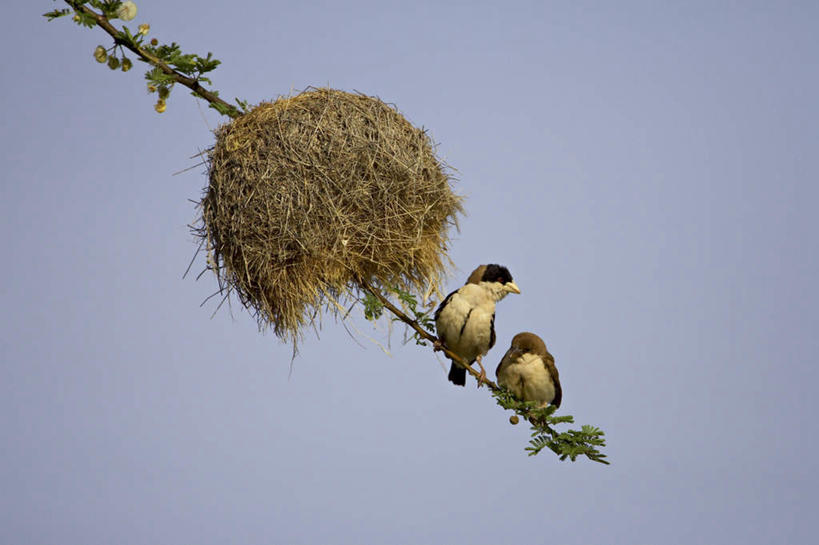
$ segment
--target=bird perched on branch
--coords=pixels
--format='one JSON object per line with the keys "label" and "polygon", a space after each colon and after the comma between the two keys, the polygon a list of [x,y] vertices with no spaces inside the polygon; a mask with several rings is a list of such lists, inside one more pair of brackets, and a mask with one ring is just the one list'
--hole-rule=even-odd
{"label": "bird perched on branch", "polygon": [[524,401],[532,401],[538,403],[538,408],[543,408],[550,403],[556,407],[560,406],[562,398],[562,391],[554,358],[548,351],[543,340],[535,334],[528,332],[522,332],[513,337],[510,348],[506,352],[496,370],[498,384],[510,390],[515,396]]}
{"label": "bird perched on branch", "polygon": [[[434,316],[439,341],[450,350],[460,356],[468,363],[477,362],[480,369],[479,387],[487,375],[480,359],[495,345],[494,317],[495,313],[495,304],[510,293],[521,293],[507,268],[498,264],[480,265],[471,273],[465,285],[449,294],[438,307]],[[466,370],[452,361],[448,378],[453,384],[464,386],[466,382]]]}

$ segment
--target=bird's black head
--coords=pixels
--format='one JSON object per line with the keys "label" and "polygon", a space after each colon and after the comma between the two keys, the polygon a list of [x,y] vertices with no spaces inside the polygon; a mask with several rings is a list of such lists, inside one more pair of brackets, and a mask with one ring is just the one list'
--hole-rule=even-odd
{"label": "bird's black head", "polygon": [[473,271],[467,281],[467,283],[496,282],[503,284],[511,283],[513,280],[511,274],[507,268],[501,265],[495,264],[489,264],[487,265],[481,265]]}
{"label": "bird's black head", "polygon": [[508,293],[522,293],[517,285],[513,282],[512,277],[509,271],[506,267],[495,264],[482,265],[475,269],[467,280],[467,284],[477,284],[482,285],[488,289],[492,297],[496,302],[502,300]]}
{"label": "bird's black head", "polygon": [[508,269],[503,266],[494,264],[487,265],[482,277],[482,281],[494,282],[498,282],[502,284],[506,284],[513,281],[512,277]]}

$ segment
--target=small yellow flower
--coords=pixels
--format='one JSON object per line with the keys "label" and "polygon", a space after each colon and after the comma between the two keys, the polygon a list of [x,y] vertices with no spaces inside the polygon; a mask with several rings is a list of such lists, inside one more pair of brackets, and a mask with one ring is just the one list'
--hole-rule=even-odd
{"label": "small yellow flower", "polygon": [[159,99],[155,105],[155,111],[158,113],[163,113],[166,109],[166,103],[164,99]]}
{"label": "small yellow flower", "polygon": [[108,58],[108,66],[111,70],[115,70],[119,68],[120,66],[120,61],[117,57],[113,56],[112,56]]}
{"label": "small yellow flower", "polygon": [[123,58],[121,68],[123,72],[125,72],[129,71],[132,67],[132,62],[131,60],[127,58]]}
{"label": "small yellow flower", "polygon": [[97,62],[101,63],[105,63],[107,60],[107,52],[103,46],[100,45],[95,48],[94,53],[94,57]]}
{"label": "small yellow flower", "polygon": [[137,7],[135,3],[131,1],[126,1],[122,3],[117,11],[117,17],[125,21],[129,21],[135,18],[137,13]]}
{"label": "small yellow flower", "polygon": [[148,84],[147,89],[149,93],[153,93],[157,91],[157,87],[156,86],[152,84]]}
{"label": "small yellow flower", "polygon": [[150,24],[144,23],[139,25],[138,30],[138,34],[143,35],[147,35],[150,29]]}
{"label": "small yellow flower", "polygon": [[76,23],[80,22],[81,18],[80,18],[79,14],[75,14],[72,19]]}

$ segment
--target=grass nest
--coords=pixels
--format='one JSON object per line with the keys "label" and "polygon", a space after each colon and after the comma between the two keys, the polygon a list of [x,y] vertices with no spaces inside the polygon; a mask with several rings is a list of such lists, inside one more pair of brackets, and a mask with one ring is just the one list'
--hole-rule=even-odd
{"label": "grass nest", "polygon": [[439,285],[449,261],[447,254],[448,231],[462,211],[461,198],[453,192],[448,168],[436,157],[433,143],[426,132],[413,126],[393,107],[373,97],[324,88],[310,89],[296,95],[264,103],[216,130],[216,142],[209,155],[209,184],[201,203],[203,225],[197,232],[208,250],[208,267],[216,272],[225,299],[234,292],[263,328],[269,327],[283,340],[297,341],[304,328],[324,312],[346,312],[346,307],[361,296],[360,278],[382,287],[395,286],[419,294]]}

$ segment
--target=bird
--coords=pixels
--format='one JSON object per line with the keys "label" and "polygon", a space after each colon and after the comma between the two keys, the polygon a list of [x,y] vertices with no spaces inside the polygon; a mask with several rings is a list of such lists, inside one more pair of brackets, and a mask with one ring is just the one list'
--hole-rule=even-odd
{"label": "bird", "polygon": [[499,385],[508,389],[518,398],[528,402],[536,402],[538,408],[544,408],[550,403],[559,409],[562,399],[562,391],[554,358],[548,351],[544,341],[536,334],[529,332],[521,332],[513,337],[510,347],[503,357],[496,370],[496,377]]}
{"label": "bird", "polygon": [[[497,264],[479,265],[472,273],[463,286],[447,295],[435,311],[434,318],[439,342],[435,345],[439,350],[441,344],[470,364],[477,362],[480,369],[479,388],[485,380],[486,374],[480,359],[494,346],[496,338],[494,326],[495,304],[510,293],[520,294],[520,290],[514,282],[508,268]],[[453,361],[447,379],[456,385],[466,386],[466,370]]]}

